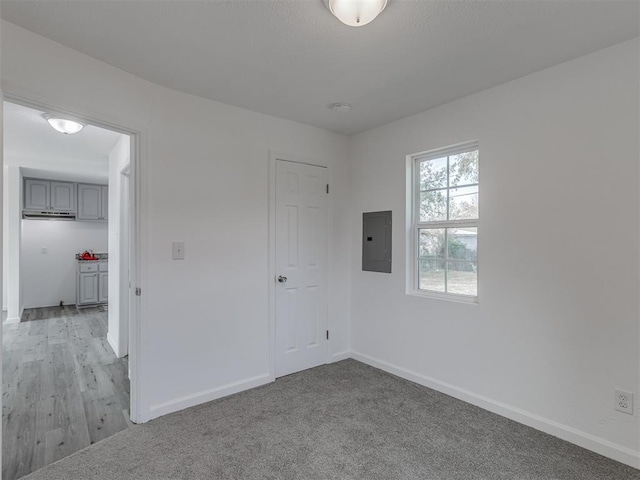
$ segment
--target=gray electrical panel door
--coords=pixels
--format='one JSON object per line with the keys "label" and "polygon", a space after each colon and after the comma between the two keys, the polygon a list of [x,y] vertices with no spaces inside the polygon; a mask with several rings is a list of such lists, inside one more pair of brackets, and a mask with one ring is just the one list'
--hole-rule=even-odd
{"label": "gray electrical panel door", "polygon": [[383,211],[381,212],[375,212],[363,213],[362,263],[362,270],[386,273],[391,273],[392,257],[392,211]]}

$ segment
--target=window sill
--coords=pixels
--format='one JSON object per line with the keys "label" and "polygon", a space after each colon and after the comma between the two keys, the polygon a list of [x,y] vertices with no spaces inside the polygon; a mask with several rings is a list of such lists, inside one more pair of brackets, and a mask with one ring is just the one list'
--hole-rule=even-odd
{"label": "window sill", "polygon": [[478,296],[471,296],[455,294],[451,294],[435,292],[420,290],[409,290],[405,293],[412,296],[439,300],[443,300],[451,302],[467,304],[474,305],[478,305]]}

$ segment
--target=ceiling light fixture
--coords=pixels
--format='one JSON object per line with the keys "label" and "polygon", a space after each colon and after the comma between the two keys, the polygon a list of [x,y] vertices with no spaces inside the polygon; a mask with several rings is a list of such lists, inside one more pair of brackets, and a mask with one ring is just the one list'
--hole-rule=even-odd
{"label": "ceiling light fixture", "polygon": [[77,121],[66,118],[61,117],[57,115],[44,114],[43,116],[47,121],[50,125],[53,128],[57,131],[64,134],[75,134],[79,132],[84,128],[84,124]]}
{"label": "ceiling light fixture", "polygon": [[349,26],[357,27],[366,25],[372,21],[385,9],[388,0],[322,0],[327,7],[340,21]]}
{"label": "ceiling light fixture", "polygon": [[352,107],[349,103],[343,102],[337,102],[339,103],[334,103],[329,106],[331,109],[337,112],[346,112],[350,111]]}

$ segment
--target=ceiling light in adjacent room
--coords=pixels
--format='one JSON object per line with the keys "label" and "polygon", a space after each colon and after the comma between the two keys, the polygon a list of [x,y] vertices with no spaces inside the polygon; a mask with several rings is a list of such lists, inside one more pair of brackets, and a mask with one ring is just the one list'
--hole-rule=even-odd
{"label": "ceiling light in adjacent room", "polygon": [[342,102],[337,102],[339,103],[334,103],[330,105],[331,109],[337,112],[347,112],[351,110],[352,106],[348,103]]}
{"label": "ceiling light in adjacent room", "polygon": [[85,125],[77,121],[55,115],[44,114],[44,117],[52,127],[57,131],[64,134],[75,134],[79,132],[83,129],[84,126]]}
{"label": "ceiling light in adjacent room", "polygon": [[383,11],[387,4],[387,0],[322,0],[329,9],[340,21],[349,26],[357,27],[366,25],[372,21]]}

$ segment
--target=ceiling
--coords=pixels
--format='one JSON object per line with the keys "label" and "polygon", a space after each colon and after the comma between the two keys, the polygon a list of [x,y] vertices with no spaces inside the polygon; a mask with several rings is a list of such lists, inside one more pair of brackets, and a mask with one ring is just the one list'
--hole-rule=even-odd
{"label": "ceiling", "polygon": [[[608,0],[601,1],[465,0],[390,0],[386,10],[371,24],[358,28],[347,27],[334,18],[320,0],[232,0],[114,1],[2,0],[2,18],[155,83],[213,100],[351,135],[375,127],[640,35],[640,2]],[[354,108],[349,112],[334,112],[327,107],[334,102],[350,102]]]}
{"label": "ceiling", "polygon": [[41,176],[53,179],[61,179],[74,181],[101,182],[108,180],[108,155],[122,135],[114,132],[90,125],[74,135],[64,135],[54,130],[43,117],[43,112],[4,101],[4,165],[23,167],[25,176]]}

